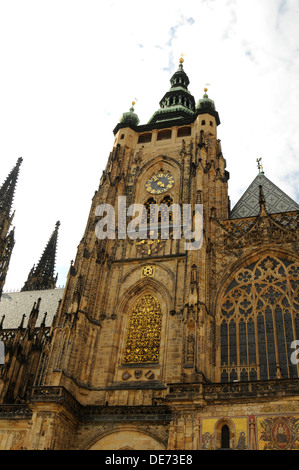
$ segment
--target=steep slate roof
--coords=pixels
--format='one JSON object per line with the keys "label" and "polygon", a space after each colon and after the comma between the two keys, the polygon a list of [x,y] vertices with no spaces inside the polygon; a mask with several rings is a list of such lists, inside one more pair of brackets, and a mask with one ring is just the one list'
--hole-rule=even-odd
{"label": "steep slate roof", "polygon": [[262,186],[263,192],[265,199],[267,212],[270,214],[293,211],[299,210],[299,205],[273,183],[263,174],[256,175],[256,177],[231,211],[230,218],[232,219],[257,216],[259,213],[260,208],[259,203],[259,186]]}
{"label": "steep slate roof", "polygon": [[56,288],[58,289],[41,290],[21,292],[3,293],[0,303],[0,321],[5,314],[3,325],[3,329],[10,329],[19,328],[24,313],[26,315],[23,326],[26,327],[30,313],[34,304],[40,297],[41,299],[38,320],[37,318],[36,327],[39,327],[44,317],[44,313],[47,312],[46,321],[45,320],[46,327],[51,326],[53,318],[57,310],[60,298],[62,299],[64,288]]}

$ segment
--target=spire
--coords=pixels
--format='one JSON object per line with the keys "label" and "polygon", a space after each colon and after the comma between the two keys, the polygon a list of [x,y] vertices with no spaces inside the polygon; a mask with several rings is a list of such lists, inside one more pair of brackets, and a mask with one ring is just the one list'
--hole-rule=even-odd
{"label": "spire", "polygon": [[22,162],[22,158],[19,158],[16,164],[0,188],[0,298],[1,298],[3,289],[5,282],[11,256],[13,248],[15,243],[14,238],[14,229],[10,229],[14,213],[11,216],[11,210],[20,166]]}
{"label": "spire", "polygon": [[5,239],[0,236],[0,298],[1,298],[9,266],[10,260],[14,246],[15,242],[14,235],[14,228],[6,235]]}
{"label": "spire", "polygon": [[35,327],[39,312],[41,300],[41,298],[38,298],[37,302],[34,302],[34,304],[30,313],[28,321],[28,326],[29,332],[32,332]]}
{"label": "spire", "polygon": [[182,56],[179,60],[179,65],[177,71],[172,76],[170,80],[171,87],[167,93],[163,97],[160,102],[160,109],[156,111],[150,120],[149,123],[165,121],[176,118],[181,120],[192,117],[195,112],[195,101],[193,96],[188,89],[188,86],[190,82],[188,77],[183,68],[184,60]]}
{"label": "spire", "polygon": [[19,171],[20,166],[23,160],[22,158],[19,158],[16,164],[2,185],[0,189],[0,215],[1,219],[5,217],[9,217],[10,215],[13,199]]}
{"label": "spire", "polygon": [[50,289],[54,289],[56,285],[57,277],[58,275],[54,276],[55,266],[55,261],[57,244],[58,234],[58,229],[61,223],[58,221],[55,226],[55,228],[46,246],[37,266],[33,266],[23,287],[21,291],[43,290]]}
{"label": "spire", "polygon": [[266,207],[266,202],[264,194],[262,185],[259,185],[259,212],[261,216],[263,216],[267,214]]}

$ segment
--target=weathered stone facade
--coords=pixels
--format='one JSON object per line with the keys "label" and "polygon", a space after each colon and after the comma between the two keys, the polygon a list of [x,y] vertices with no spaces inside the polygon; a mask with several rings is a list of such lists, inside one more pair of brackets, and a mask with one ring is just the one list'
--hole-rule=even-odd
{"label": "weathered stone facade", "polygon": [[[22,404],[1,404],[0,409],[0,446],[4,449],[106,449],[193,450],[229,447],[233,449],[298,448],[299,394],[298,364],[291,362],[291,342],[299,337],[298,279],[299,275],[298,210],[289,210],[275,214],[268,213],[262,185],[258,191],[259,213],[252,217],[231,219],[228,193],[228,174],[217,133],[219,118],[212,101],[205,95],[198,105],[188,100],[186,75],[181,66],[172,79],[172,90],[161,102],[161,109],[147,125],[140,126],[132,109],[115,129],[115,141],[98,189],[94,195],[84,235],[79,245],[76,257],[70,268],[64,294],[41,354],[33,385]],[[118,204],[120,196],[126,196],[127,207],[136,202],[150,208],[151,203],[189,205],[203,204],[203,237],[200,249],[186,250],[186,237],[155,240],[123,237]],[[97,232],[100,217],[97,208],[103,204],[113,205],[116,216],[116,239],[98,239]],[[160,190],[149,182],[160,178]],[[179,96],[180,87],[185,89],[178,102]]]}

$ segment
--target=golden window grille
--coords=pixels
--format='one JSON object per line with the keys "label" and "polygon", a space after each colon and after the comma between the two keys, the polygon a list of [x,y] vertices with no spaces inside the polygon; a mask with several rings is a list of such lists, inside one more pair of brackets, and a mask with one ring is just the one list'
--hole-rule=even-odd
{"label": "golden window grille", "polygon": [[137,302],[130,315],[125,347],[123,363],[157,363],[159,360],[159,352],[161,335],[162,317],[161,306],[157,299],[153,296],[149,294],[142,296],[138,302]]}

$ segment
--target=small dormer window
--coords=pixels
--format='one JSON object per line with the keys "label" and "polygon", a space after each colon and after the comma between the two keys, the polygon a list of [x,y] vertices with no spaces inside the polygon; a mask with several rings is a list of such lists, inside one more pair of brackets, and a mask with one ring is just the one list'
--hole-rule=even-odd
{"label": "small dormer window", "polygon": [[203,121],[202,119],[201,124],[201,125],[205,125],[206,124],[204,119]]}
{"label": "small dormer window", "polygon": [[139,143],[144,143],[151,142],[152,136],[152,134],[150,133],[147,133],[139,135],[138,142]]}
{"label": "small dormer window", "polygon": [[120,139],[124,139],[124,134],[121,134]]}
{"label": "small dormer window", "polygon": [[171,130],[163,130],[158,133],[157,140],[160,141],[158,140],[163,140],[170,139],[171,138],[171,134],[172,134]]}
{"label": "small dormer window", "polygon": [[189,126],[185,126],[187,127],[182,127],[178,129],[177,133],[177,137],[181,137],[190,136],[191,134],[191,127]]}
{"label": "small dormer window", "polygon": [[213,123],[214,122],[210,121],[210,126],[213,127]]}

